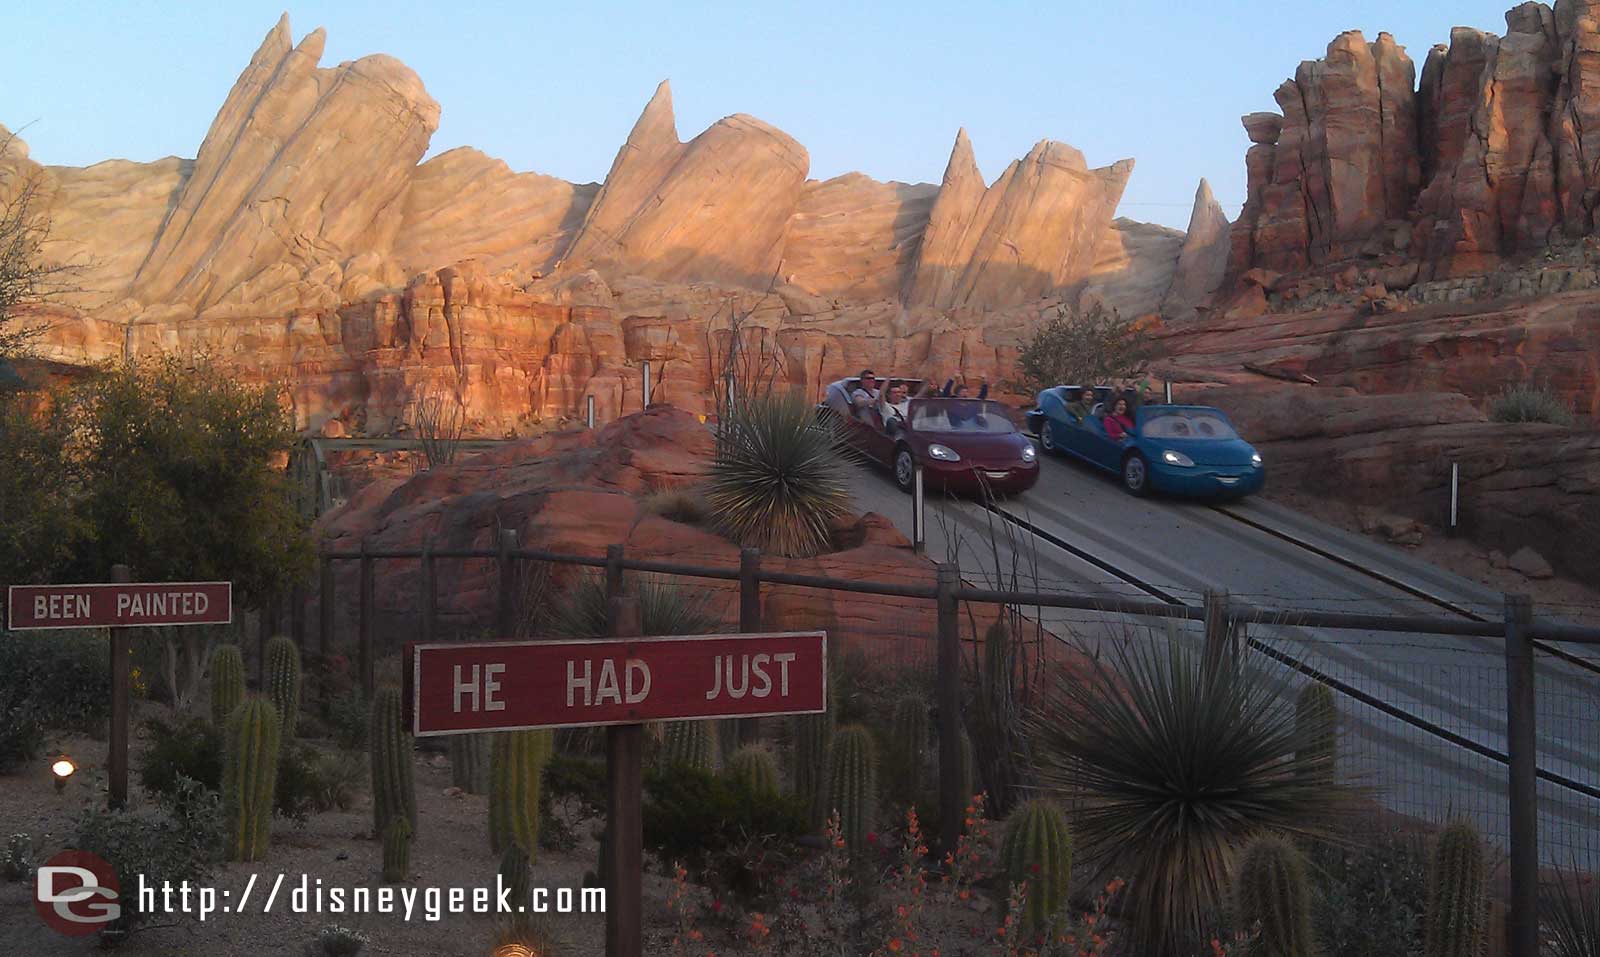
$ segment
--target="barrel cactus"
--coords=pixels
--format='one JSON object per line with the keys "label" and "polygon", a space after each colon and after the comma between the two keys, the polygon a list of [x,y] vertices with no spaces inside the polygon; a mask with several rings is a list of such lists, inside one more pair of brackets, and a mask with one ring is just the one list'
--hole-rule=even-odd
{"label": "barrel cactus", "polygon": [[718,762],[719,748],[716,723],[709,721],[675,721],[665,725],[661,756],[663,766],[685,765],[705,770],[715,770]]}
{"label": "barrel cactus", "polygon": [[1311,890],[1304,857],[1292,843],[1274,834],[1256,838],[1246,847],[1239,858],[1234,885],[1235,917],[1240,928],[1258,928],[1248,954],[1264,957],[1309,957],[1314,951],[1311,923]]}
{"label": "barrel cactus", "polygon": [[483,794],[488,791],[490,776],[490,735],[482,734],[453,735],[450,742],[450,751],[453,785],[470,794]]}
{"label": "barrel cactus", "polygon": [[901,804],[914,804],[920,795],[925,773],[929,725],[926,698],[907,696],[896,701],[892,716],[889,764],[894,796]]}
{"label": "barrel cactus", "polygon": [[374,697],[370,713],[368,742],[371,761],[372,789],[374,801],[374,834],[382,837],[391,819],[397,816],[405,817],[415,833],[416,819],[416,806],[412,757],[412,737],[403,727],[400,691],[391,686],[378,689]]}
{"label": "barrel cactus", "polygon": [[244,699],[245,677],[243,658],[239,646],[232,644],[217,645],[211,656],[210,677],[211,704],[213,724],[218,728],[225,728],[232,713]]}
{"label": "barrel cactus", "polygon": [[735,751],[727,763],[726,772],[730,778],[741,783],[752,794],[777,795],[780,787],[777,762],[772,753],[762,746],[744,746]]}
{"label": "barrel cactus", "polygon": [[301,665],[299,648],[291,638],[284,636],[277,636],[268,641],[265,648],[264,671],[265,692],[278,711],[282,725],[282,740],[286,742],[294,739],[301,698]]}
{"label": "barrel cactus", "polygon": [[382,878],[385,883],[400,883],[405,881],[409,874],[410,846],[413,832],[408,821],[404,816],[397,816],[391,819],[382,836],[383,848]]}
{"label": "barrel cactus", "polygon": [[1025,911],[1021,918],[1023,925],[1033,932],[1042,932],[1048,928],[1067,899],[1072,854],[1071,841],[1065,816],[1058,805],[1047,799],[1037,798],[1020,805],[1007,819],[1001,848],[1000,861],[1009,884],[1027,884]]}
{"label": "barrel cactus", "polygon": [[275,793],[281,729],[280,720],[272,703],[264,698],[252,697],[241,703],[229,717],[225,742],[222,796],[227,815],[230,860],[247,862],[262,859],[268,848]]}
{"label": "barrel cactus", "polygon": [[543,768],[553,749],[553,734],[547,730],[524,730],[495,734],[491,754],[489,835],[492,852],[500,854],[513,844],[522,847],[531,861],[537,854],[540,819],[540,797]]}
{"label": "barrel cactus", "polygon": [[1296,698],[1296,727],[1301,744],[1296,756],[1303,769],[1330,779],[1334,776],[1338,717],[1336,700],[1332,689],[1318,682],[1311,682],[1302,687]]}
{"label": "barrel cactus", "polygon": [[821,784],[826,774],[828,752],[834,732],[834,720],[831,712],[799,715],[794,718],[791,778],[793,793],[813,803],[813,824],[820,824],[828,812],[820,809]]}
{"label": "barrel cactus", "polygon": [[861,850],[874,827],[877,801],[877,758],[874,743],[867,729],[859,725],[848,725],[837,731],[830,749],[826,774],[822,786],[822,806],[825,815],[838,812],[843,836],[852,853]]}
{"label": "barrel cactus", "polygon": [[1483,952],[1485,940],[1485,854],[1481,837],[1472,825],[1460,821],[1448,826],[1439,834],[1430,871],[1428,899],[1425,915],[1425,957],[1479,957]]}

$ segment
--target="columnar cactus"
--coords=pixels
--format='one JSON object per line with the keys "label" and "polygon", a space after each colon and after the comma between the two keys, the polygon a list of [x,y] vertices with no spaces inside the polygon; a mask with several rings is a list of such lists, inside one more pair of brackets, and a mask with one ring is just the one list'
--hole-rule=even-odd
{"label": "columnar cactus", "polygon": [[374,834],[381,837],[392,819],[398,816],[405,818],[415,832],[416,810],[412,756],[413,745],[412,736],[403,728],[400,691],[391,686],[378,689],[374,697],[369,717],[369,742],[374,810]]}
{"label": "columnar cactus", "polygon": [[685,765],[705,770],[715,770],[718,762],[719,748],[716,723],[709,721],[675,721],[665,725],[661,755],[663,766]]}
{"label": "columnar cactus", "polygon": [[779,774],[776,760],[770,751],[760,746],[744,746],[735,751],[727,763],[726,772],[730,778],[740,782],[752,793],[775,795],[779,793]]}
{"label": "columnar cactus", "polygon": [[1042,798],[1028,801],[1014,810],[1007,820],[1001,850],[1001,862],[1008,884],[1027,884],[1025,912],[1022,916],[1023,925],[1034,933],[1046,930],[1067,899],[1072,853],[1070,836],[1064,814],[1054,802]]}
{"label": "columnar cactus", "polygon": [[1311,891],[1304,857],[1292,843],[1278,836],[1268,835],[1257,838],[1247,846],[1240,857],[1234,884],[1235,912],[1239,928],[1260,928],[1249,952],[1267,957],[1309,957],[1314,951],[1311,923]]}
{"label": "columnar cactus", "polygon": [[214,650],[211,657],[210,672],[212,723],[219,729],[226,727],[230,715],[244,699],[245,683],[245,673],[242,655],[238,646],[233,644],[220,644]]}
{"label": "columnar cactus", "polygon": [[[734,754],[741,746],[740,719],[725,719],[715,722],[714,731],[718,745],[718,759],[721,766],[726,767]],[[747,719],[754,721],[759,719]]]}
{"label": "columnar cactus", "polygon": [[1483,952],[1485,940],[1485,855],[1481,839],[1473,825],[1462,822],[1449,825],[1439,834],[1430,873],[1428,901],[1425,916],[1425,957],[1479,957]]}
{"label": "columnar cactus", "polygon": [[1311,682],[1302,687],[1296,699],[1296,722],[1298,734],[1302,744],[1297,753],[1297,758],[1304,768],[1331,779],[1334,774],[1338,717],[1336,700],[1332,689],[1318,682]]}
{"label": "columnar cactus", "polygon": [[383,834],[383,853],[382,878],[385,883],[400,883],[405,881],[409,874],[409,857],[412,832],[409,822],[402,816],[397,816],[391,819]]}
{"label": "columnar cactus", "polygon": [[489,834],[492,852],[500,854],[513,844],[520,846],[531,860],[537,855],[540,820],[540,797],[543,768],[553,749],[553,734],[547,730],[500,732],[494,736],[491,759],[490,806]]}
{"label": "columnar cactus", "polygon": [[961,783],[962,793],[965,798],[971,798],[977,794],[976,760],[971,738],[963,726],[958,735],[958,775]]}
{"label": "columnar cactus", "polygon": [[799,715],[794,718],[792,755],[793,763],[791,778],[794,794],[813,803],[812,823],[820,825],[827,812],[820,810],[821,783],[825,779],[828,752],[834,732],[834,716],[830,711],[818,714]]}
{"label": "columnar cactus", "polygon": [[929,722],[925,697],[906,696],[896,702],[892,718],[889,761],[892,787],[896,800],[904,804],[915,803],[920,793],[925,774]]}
{"label": "columnar cactus", "polygon": [[229,859],[236,861],[255,861],[265,856],[268,847],[274,802],[281,729],[279,717],[271,702],[263,698],[253,697],[241,703],[229,717],[225,743],[222,795],[228,821]]}
{"label": "columnar cactus", "polygon": [[509,935],[527,931],[531,925],[532,916],[531,883],[531,863],[528,853],[514,841],[506,847],[501,857],[499,867],[499,886],[506,889],[511,911],[507,916],[505,930]]}
{"label": "columnar cactus", "polygon": [[877,804],[877,761],[876,750],[870,734],[864,726],[848,725],[838,730],[830,747],[827,771],[822,786],[822,803],[824,816],[838,811],[843,835],[852,854],[860,850],[874,827]]}
{"label": "columnar cactus", "polygon": [[452,785],[470,794],[483,794],[488,791],[490,776],[490,740],[487,734],[454,735],[450,740],[452,775]]}
{"label": "columnar cactus", "polygon": [[264,691],[273,703],[279,714],[282,725],[282,739],[285,743],[294,739],[301,699],[301,665],[299,649],[291,637],[277,636],[268,641],[265,647]]}

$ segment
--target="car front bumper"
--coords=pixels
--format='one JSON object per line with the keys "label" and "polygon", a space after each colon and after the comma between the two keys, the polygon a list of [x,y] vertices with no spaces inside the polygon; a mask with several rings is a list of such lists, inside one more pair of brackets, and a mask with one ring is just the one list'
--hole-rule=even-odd
{"label": "car front bumper", "polygon": [[1239,497],[1257,492],[1264,486],[1265,468],[1249,466],[1205,466],[1179,467],[1157,462],[1150,468],[1151,484],[1157,490],[1169,494],[1200,498],[1223,497]]}
{"label": "car front bumper", "polygon": [[1040,472],[1037,461],[1030,464],[1015,464],[1007,466],[983,466],[962,462],[953,463],[932,460],[923,462],[925,481],[927,486],[961,494],[979,494],[984,487],[996,494],[1011,494],[1027,490],[1036,484]]}

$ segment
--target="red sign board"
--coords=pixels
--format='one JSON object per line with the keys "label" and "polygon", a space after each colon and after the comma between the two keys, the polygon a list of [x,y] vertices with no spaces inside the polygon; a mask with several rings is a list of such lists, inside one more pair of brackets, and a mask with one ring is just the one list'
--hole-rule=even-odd
{"label": "red sign board", "polygon": [[15,585],[8,588],[8,629],[22,630],[173,625],[227,624],[232,622],[232,586],[230,582],[206,582],[202,583],[140,583],[118,584]]}
{"label": "red sign board", "polygon": [[416,644],[409,647],[412,660],[409,676],[414,734],[424,736],[485,731],[626,724],[654,720],[676,720],[814,713],[826,710],[826,635],[822,632],[625,638],[583,640]]}

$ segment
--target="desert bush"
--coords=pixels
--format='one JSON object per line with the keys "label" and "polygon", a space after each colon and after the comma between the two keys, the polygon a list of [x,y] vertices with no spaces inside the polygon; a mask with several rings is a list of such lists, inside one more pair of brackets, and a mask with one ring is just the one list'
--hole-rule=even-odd
{"label": "desert bush", "polygon": [[331,923],[320,930],[316,939],[305,948],[307,957],[357,957],[370,942],[369,938],[360,931]]}
{"label": "desert bush", "polygon": [[708,524],[713,517],[713,513],[703,494],[696,488],[682,486],[657,490],[644,500],[643,507],[646,512],[657,515],[670,521],[699,527]]}
{"label": "desert bush", "polygon": [[1279,679],[1248,655],[1229,667],[1204,669],[1199,655],[1173,637],[1165,641],[1130,642],[1095,660],[1093,678],[1056,684],[1042,706],[1028,715],[1041,785],[1072,797],[1077,806],[1073,826],[1085,857],[1128,876],[1133,951],[1139,953],[1176,953],[1204,939],[1208,915],[1224,910],[1229,875],[1237,849],[1254,836],[1273,832],[1292,837],[1320,837],[1348,806],[1348,794],[1319,763],[1331,758],[1307,733],[1322,730],[1297,724],[1294,699],[1282,695]]}
{"label": "desert bush", "polygon": [[326,705],[323,713],[334,742],[339,748],[349,751],[358,751],[366,748],[369,717],[367,704],[360,691],[356,689],[337,693]]}
{"label": "desert bush", "polygon": [[175,714],[169,720],[154,716],[145,720],[143,730],[147,744],[140,759],[140,782],[146,790],[154,794],[173,795],[183,780],[191,781],[213,790],[220,787],[222,772],[222,727],[194,715]]}
{"label": "desert bush", "polygon": [[107,861],[122,878],[122,917],[108,928],[108,936],[126,934],[152,918],[166,915],[166,911],[146,912],[139,909],[138,883],[132,875],[142,875],[147,885],[161,886],[165,882],[203,884],[222,858],[224,819],[219,796],[196,782],[184,780],[175,785],[172,800],[162,809],[108,811],[93,802],[76,822],[71,847],[94,854]]}
{"label": "desert bush", "polygon": [[1121,316],[1116,310],[1095,302],[1083,311],[1063,305],[1037,328],[1023,345],[1017,360],[1019,379],[1017,387],[1030,394],[1064,383],[1095,385],[1123,380],[1143,372],[1156,353],[1152,339],[1135,318]]}
{"label": "desert bush", "polygon": [[1600,954],[1600,880],[1582,873],[1575,864],[1570,867],[1557,866],[1553,880],[1541,886],[1540,915],[1545,934],[1548,957],[1593,957]]}
{"label": "desert bush", "polygon": [[[83,533],[83,525],[73,506],[81,481],[65,451],[69,435],[62,416],[53,410],[39,415],[30,402],[0,386],[0,517],[0,586],[52,580]],[[0,358],[0,370],[6,367]]]}
{"label": "desert bush", "polygon": [[9,882],[22,881],[31,877],[35,868],[35,851],[32,840],[27,833],[16,833],[10,837],[3,851],[0,851],[0,877]]}
{"label": "desert bush", "polygon": [[1490,404],[1489,416],[1492,421],[1504,423],[1527,423],[1531,422],[1572,425],[1573,417],[1570,405],[1550,388],[1532,383],[1524,383],[1505,388]]}
{"label": "desert bush", "polygon": [[[713,633],[721,627],[723,619],[710,608],[705,591],[690,588],[670,579],[649,575],[625,577],[623,593],[639,598],[643,633],[653,635]],[[593,637],[606,635],[607,598],[603,576],[586,574],[577,578],[551,612],[549,626],[552,634],[567,637]]]}
{"label": "desert bush", "polygon": [[56,632],[47,641],[0,631],[0,773],[7,773],[38,756],[46,730],[51,728],[99,734],[109,716],[110,679],[103,638],[90,632]]}
{"label": "desert bush", "polygon": [[1345,834],[1340,840],[1312,842],[1308,854],[1315,891],[1312,916],[1315,936],[1317,940],[1339,942],[1339,953],[1351,957],[1382,957],[1420,952],[1427,895],[1428,852],[1422,838],[1391,829],[1377,834]]}
{"label": "desert bush", "polygon": [[833,522],[847,513],[851,500],[837,423],[816,417],[813,407],[797,392],[769,393],[743,398],[722,421],[719,445],[705,484],[705,498],[728,536],[740,544],[783,556],[804,557],[818,554],[828,547]]}
{"label": "desert bush", "polygon": [[806,800],[792,796],[752,790],[741,781],[708,771],[682,766],[647,773],[644,809],[644,839],[646,848],[659,855],[664,862],[681,861],[697,873],[704,871],[712,882],[746,896],[764,892],[770,879],[782,871],[777,859],[793,846],[795,839],[809,831]]}
{"label": "desert bush", "polygon": [[352,808],[361,791],[367,773],[363,763],[346,755],[326,753],[304,742],[284,742],[279,760],[274,800],[276,814],[303,824],[310,815]]}
{"label": "desert bush", "polygon": [[414,401],[414,423],[422,444],[424,459],[429,469],[452,465],[456,459],[460,443],[465,433],[468,419],[466,405],[454,390],[437,387],[424,388]]}
{"label": "desert bush", "polygon": [[604,815],[607,802],[607,770],[605,761],[554,753],[546,762],[543,775],[543,793],[552,802],[558,801],[565,802],[571,810],[574,805],[578,818],[598,817]]}

